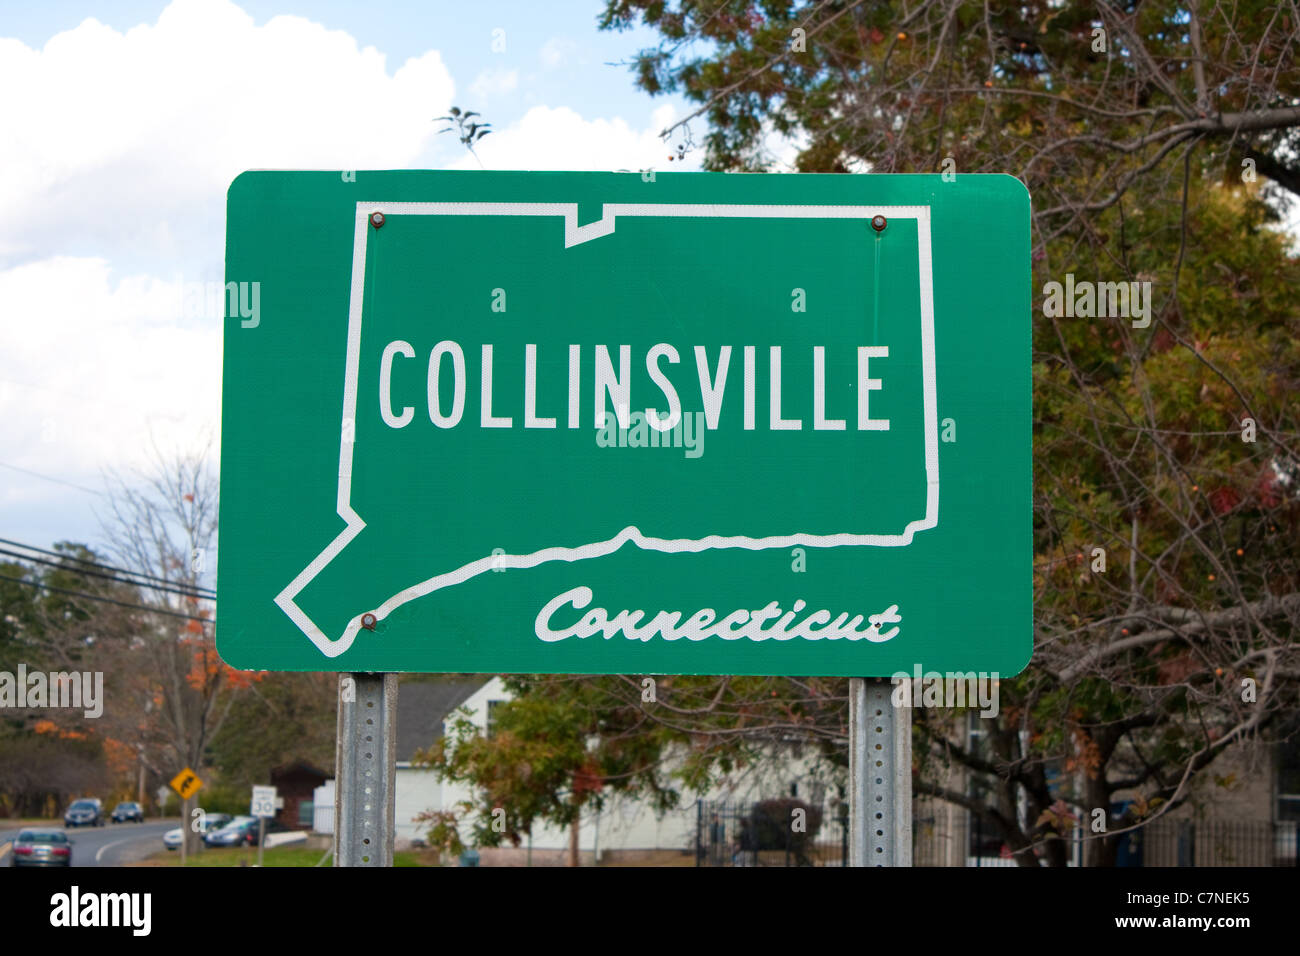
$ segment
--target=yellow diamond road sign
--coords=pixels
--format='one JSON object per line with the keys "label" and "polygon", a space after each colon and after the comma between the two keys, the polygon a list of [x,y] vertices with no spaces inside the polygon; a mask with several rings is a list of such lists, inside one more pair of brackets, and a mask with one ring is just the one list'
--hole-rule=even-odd
{"label": "yellow diamond road sign", "polygon": [[180,795],[182,799],[187,799],[198,791],[203,786],[202,782],[192,770],[187,767],[175,776],[170,782],[171,788]]}

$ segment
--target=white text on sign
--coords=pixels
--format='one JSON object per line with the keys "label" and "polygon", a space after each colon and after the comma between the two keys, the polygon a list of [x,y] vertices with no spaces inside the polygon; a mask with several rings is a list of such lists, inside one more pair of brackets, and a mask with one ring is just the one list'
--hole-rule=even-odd
{"label": "white text on sign", "polygon": [[[459,343],[444,339],[430,349],[425,378],[429,422],[444,430],[462,424],[467,383],[465,350]],[[604,428],[611,404],[620,428],[628,429],[632,404],[631,345],[618,345],[616,361],[607,345],[595,345],[593,355],[594,386],[593,421],[596,428]],[[645,366],[650,379],[661,392],[666,413],[650,406],[644,410],[648,424],[659,432],[675,429],[683,414],[680,394],[660,363],[681,364],[681,353],[669,343],[658,343],[645,352]],[[704,346],[693,346],[700,400],[708,429],[719,428],[734,347],[721,346],[712,368]],[[414,406],[393,409],[392,388],[397,358],[416,359],[416,348],[404,340],[393,340],[382,351],[379,369],[379,408],[382,421],[391,428],[404,428],[416,418]],[[856,357],[856,428],[861,431],[889,431],[889,420],[870,417],[870,393],[883,389],[883,379],[871,377],[870,359],[888,359],[889,346],[857,346]],[[773,431],[803,430],[807,418],[786,416],[782,392],[782,346],[770,346],[768,350],[768,428]],[[826,407],[826,347],[811,346],[812,379],[811,430],[847,431],[847,417],[831,418]],[[557,429],[558,416],[544,416],[538,410],[538,345],[526,344],[523,357],[524,403],[521,419],[523,428]],[[493,405],[494,345],[482,344],[480,352],[480,428],[515,428],[516,416],[498,414]],[[566,425],[570,430],[582,427],[583,346],[568,345]],[[756,412],[757,346],[742,346],[741,396],[744,430],[755,430],[758,417]],[[451,406],[442,407],[442,374],[452,375]]]}

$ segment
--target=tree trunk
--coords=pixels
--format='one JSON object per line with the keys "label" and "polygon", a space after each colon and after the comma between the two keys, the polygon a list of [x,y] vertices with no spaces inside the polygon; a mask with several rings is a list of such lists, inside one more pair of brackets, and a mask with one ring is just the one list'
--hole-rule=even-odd
{"label": "tree trunk", "polygon": [[579,867],[579,854],[580,816],[575,816],[570,830],[568,867]]}

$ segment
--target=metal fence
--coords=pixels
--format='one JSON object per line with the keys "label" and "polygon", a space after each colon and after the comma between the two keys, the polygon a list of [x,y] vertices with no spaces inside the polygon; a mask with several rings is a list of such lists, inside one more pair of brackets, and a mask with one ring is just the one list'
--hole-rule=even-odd
{"label": "metal fence", "polygon": [[[1298,866],[1300,861],[1297,851],[1300,839],[1295,822],[1235,821],[1202,818],[1183,820],[1159,819],[1121,836],[1116,855],[1116,867],[1238,866],[1257,867]],[[914,865],[923,866],[1009,867],[1019,864],[998,836],[961,811],[940,813],[914,820]],[[1081,865],[1084,833],[1075,831],[1068,844],[1069,865]]]}
{"label": "metal fence", "polygon": [[847,817],[830,817],[822,808],[790,797],[749,803],[700,801],[696,803],[695,864],[701,867],[732,866],[843,866],[847,860]]}
{"label": "metal fence", "polygon": [[1273,824],[1223,820],[1173,821],[1158,820],[1134,834],[1136,840],[1135,853],[1144,867],[1193,866],[1234,866],[1263,867],[1300,865],[1297,842],[1300,837],[1295,822]]}
{"label": "metal fence", "polygon": [[[847,862],[848,821],[844,804],[816,808],[790,797],[753,803],[697,801],[694,846],[696,866],[844,866]],[[1296,822],[1277,823],[1207,819],[1187,820],[1159,819],[1122,837],[1115,864],[1120,867],[1235,866],[1260,867],[1300,866],[1300,833]],[[913,816],[913,864],[917,866],[976,867],[1012,867],[1018,864],[999,838],[962,810],[935,809],[928,815]],[[1079,833],[1070,842],[1070,865],[1079,865],[1082,857]],[[794,811],[804,809],[802,831],[793,825]]]}

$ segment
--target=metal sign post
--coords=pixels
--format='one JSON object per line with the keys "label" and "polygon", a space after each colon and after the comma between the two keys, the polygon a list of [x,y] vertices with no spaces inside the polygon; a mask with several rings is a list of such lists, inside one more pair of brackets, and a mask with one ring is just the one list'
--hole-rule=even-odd
{"label": "metal sign post", "polygon": [[395,674],[354,673],[340,675],[340,686],[336,770],[335,835],[335,866],[385,867],[393,864],[394,832],[397,678]]}
{"label": "metal sign post", "polygon": [[180,865],[183,867],[187,865],[188,848],[193,819],[191,814],[192,802],[192,797],[186,797],[181,800],[181,813],[182,819],[180,849]]}
{"label": "metal sign post", "polygon": [[274,817],[278,807],[283,806],[283,801],[277,797],[277,788],[273,786],[253,785],[250,806],[251,815],[258,818],[258,832],[257,839],[258,843],[257,864],[260,868],[263,864],[263,849],[266,833],[266,819]]}
{"label": "metal sign post", "polygon": [[850,678],[849,744],[850,866],[911,866],[912,811],[911,763],[911,708],[892,706],[890,682],[884,679]]}

